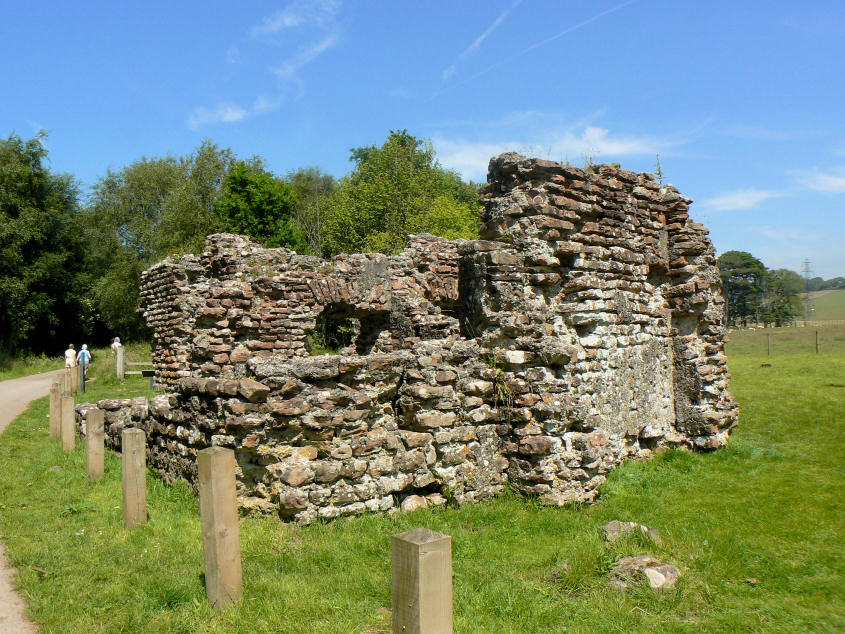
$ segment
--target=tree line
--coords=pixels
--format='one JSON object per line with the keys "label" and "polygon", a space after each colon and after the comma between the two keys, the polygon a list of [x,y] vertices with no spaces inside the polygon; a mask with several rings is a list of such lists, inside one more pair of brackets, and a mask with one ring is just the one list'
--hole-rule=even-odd
{"label": "tree line", "polygon": [[115,334],[128,341],[145,339],[148,335],[138,310],[140,272],[170,254],[199,253],[208,234],[218,232],[244,233],[267,247],[285,246],[301,253],[329,257],[342,252],[374,251],[395,254],[407,245],[407,234],[426,232],[450,238],[475,238],[480,221],[477,185],[440,166],[431,143],[402,130],[390,132],[383,144],[350,149],[351,171],[338,180],[318,167],[304,167],[280,176],[270,173],[261,157],[241,158],[207,140],[186,156],[144,157],[120,169],[107,171],[83,197],[81,184],[71,175],[51,171],[44,132],[28,141],[13,133],[0,144],[0,357],[21,352],[56,354],[71,341],[102,343]]}
{"label": "tree line", "polygon": [[839,277],[826,281],[821,278],[807,280],[796,272],[788,269],[769,269],[759,260],[748,252],[740,251],[727,251],[719,256],[717,262],[720,272],[726,304],[725,319],[729,325],[769,324],[782,325],[793,321],[804,314],[806,293],[813,290],[845,288],[845,278]]}

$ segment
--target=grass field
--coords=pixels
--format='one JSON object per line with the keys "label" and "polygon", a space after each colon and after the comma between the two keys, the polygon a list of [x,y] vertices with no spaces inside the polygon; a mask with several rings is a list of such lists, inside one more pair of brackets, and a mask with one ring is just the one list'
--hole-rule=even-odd
{"label": "grass field", "polygon": [[[20,570],[20,586],[43,632],[389,632],[390,584],[390,535],[421,525],[450,534],[453,538],[455,632],[811,632],[845,631],[845,474],[845,329],[830,333],[831,346],[818,355],[806,349],[802,338],[783,339],[777,355],[760,351],[759,333],[734,333],[729,348],[733,390],[742,407],[741,421],[727,448],[707,455],[667,450],[648,462],[630,463],[612,473],[597,504],[580,508],[549,508],[512,493],[489,504],[421,511],[410,515],[372,516],[302,527],[268,519],[242,519],[241,530],[245,585],[242,603],[217,615],[206,604],[202,575],[203,561],[197,500],[185,485],[168,486],[149,476],[149,523],[129,533],[122,528],[119,455],[107,454],[105,479],[95,484],[86,483],[83,448],[65,455],[48,437],[46,398],[37,402],[7,430],[0,443],[0,529],[11,558]],[[678,565],[684,573],[676,588],[655,596],[646,586],[624,592],[607,588],[606,573],[618,557],[648,552]],[[633,520],[661,530],[662,546],[631,538],[609,548],[597,529],[610,519]],[[91,397],[116,391],[104,382],[92,388]],[[143,378],[126,383],[127,391],[144,392]]]}
{"label": "grass field", "polygon": [[811,293],[815,309],[810,319],[817,320],[845,320],[845,289],[822,292],[817,294]]}

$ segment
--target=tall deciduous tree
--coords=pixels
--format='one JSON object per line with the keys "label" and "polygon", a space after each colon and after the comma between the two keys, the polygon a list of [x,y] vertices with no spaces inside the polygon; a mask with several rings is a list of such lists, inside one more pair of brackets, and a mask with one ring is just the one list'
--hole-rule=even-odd
{"label": "tall deciduous tree", "polygon": [[170,254],[196,251],[201,248],[206,235],[222,229],[223,224],[214,207],[221,195],[222,185],[234,161],[231,150],[220,148],[205,140],[196,151],[186,157],[143,158],[116,172],[109,171],[94,187],[86,213],[92,237],[94,268],[101,273],[93,286],[93,294],[98,308],[111,330],[128,339],[144,337],[147,332],[138,311],[140,273],[151,264]]}
{"label": "tall deciduous tree", "polygon": [[259,160],[248,164],[239,160],[231,169],[225,181],[223,195],[214,207],[226,231],[248,235],[270,247],[284,246],[301,253],[308,253],[308,244],[303,230],[293,221],[292,214],[297,202],[293,189],[290,185],[265,170]]}
{"label": "tall deciduous tree", "polygon": [[311,252],[319,254],[323,252],[323,223],[327,201],[337,187],[337,181],[333,176],[322,171],[319,167],[314,166],[299,169],[288,173],[285,179],[292,187],[297,200],[292,214],[296,224],[304,230]]}
{"label": "tall deciduous tree", "polygon": [[475,237],[480,222],[476,186],[462,182],[458,174],[444,169],[438,164],[432,145],[403,131],[391,131],[384,145],[351,149],[351,159],[355,164],[353,171],[341,180],[337,189],[327,202],[323,234],[323,253],[330,255],[340,252],[373,251],[396,253],[407,245],[407,234],[415,232],[445,233],[450,237]]}
{"label": "tall deciduous tree", "polygon": [[802,313],[802,306],[800,295],[804,290],[805,280],[796,272],[786,269],[767,270],[764,285],[764,298],[763,303],[766,321],[773,322],[780,324],[790,321]]}
{"label": "tall deciduous tree", "polygon": [[728,251],[719,256],[717,262],[720,272],[727,304],[727,318],[729,323],[734,323],[738,320],[746,320],[757,316],[763,296],[763,285],[766,273],[766,268],[759,260],[749,253],[740,251]]}
{"label": "tall deciduous tree", "polygon": [[25,140],[14,134],[0,141],[0,355],[21,350],[56,353],[70,342],[89,335],[95,318],[91,303],[86,295],[85,244],[78,208],[78,187],[71,176],[53,174],[46,165],[48,153],[44,145],[46,134],[42,133],[32,140]]}

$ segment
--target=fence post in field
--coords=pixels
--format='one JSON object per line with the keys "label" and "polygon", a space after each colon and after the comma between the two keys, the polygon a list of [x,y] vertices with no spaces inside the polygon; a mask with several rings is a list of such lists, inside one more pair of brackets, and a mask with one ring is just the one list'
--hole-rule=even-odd
{"label": "fence post in field", "polygon": [[50,439],[54,440],[60,438],[61,434],[61,383],[55,382],[51,385],[50,394],[49,432]]}
{"label": "fence post in field", "polygon": [[121,437],[122,459],[123,517],[126,528],[131,530],[138,525],[147,522],[146,495],[146,438],[143,430],[136,428],[127,428],[122,431]]}
{"label": "fence post in field", "polygon": [[86,462],[88,479],[93,482],[99,480],[102,476],[104,472],[104,411],[98,408],[88,409],[86,420]]}
{"label": "fence post in field", "polygon": [[116,350],[116,369],[117,379],[122,382],[125,378],[125,360],[124,347],[119,345]]}
{"label": "fence post in field", "polygon": [[198,452],[197,458],[200,504],[207,598],[213,607],[218,609],[240,600],[242,593],[242,569],[236,492],[235,456],[233,450],[220,447],[212,447]]}
{"label": "fence post in field", "polygon": [[452,606],[452,570],[451,537],[425,528],[417,528],[392,537],[392,625],[394,633],[419,634],[451,633],[453,629]]}
{"label": "fence post in field", "polygon": [[818,354],[820,350],[820,342],[819,333],[817,329],[815,332],[815,352]]}
{"label": "fence post in field", "polygon": [[68,452],[73,450],[75,446],[75,419],[74,398],[71,396],[64,396],[61,400],[61,433],[62,447],[63,451]]}
{"label": "fence post in field", "polygon": [[771,337],[770,333],[767,333],[767,353],[770,357],[771,353]]}

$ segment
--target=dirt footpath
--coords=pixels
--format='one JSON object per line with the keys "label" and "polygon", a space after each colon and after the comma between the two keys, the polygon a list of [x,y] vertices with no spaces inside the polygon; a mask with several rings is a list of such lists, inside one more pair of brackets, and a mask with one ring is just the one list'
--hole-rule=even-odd
{"label": "dirt footpath", "polygon": [[[0,435],[9,423],[25,410],[30,402],[49,393],[50,386],[59,371],[52,372],[0,382]],[[16,571],[8,566],[3,546],[0,542],[0,633],[8,633],[23,634],[37,631],[37,626],[24,617],[26,607],[21,597],[14,591],[12,583],[16,575]]]}

